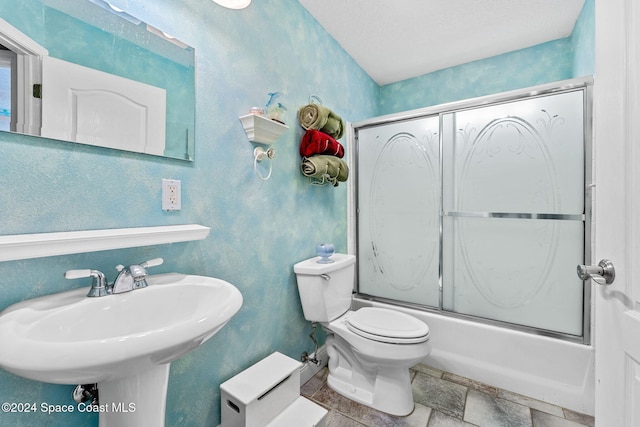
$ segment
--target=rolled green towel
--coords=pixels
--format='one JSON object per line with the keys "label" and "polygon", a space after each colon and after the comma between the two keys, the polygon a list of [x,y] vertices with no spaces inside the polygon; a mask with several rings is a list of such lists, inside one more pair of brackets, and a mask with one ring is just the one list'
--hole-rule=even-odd
{"label": "rolled green towel", "polygon": [[344,123],[341,117],[328,108],[318,104],[311,103],[300,108],[298,112],[298,119],[301,126],[307,130],[312,129],[319,130],[337,139],[341,138],[344,133]]}
{"label": "rolled green towel", "polygon": [[330,155],[317,155],[309,157],[303,157],[301,167],[302,173],[306,176],[321,179],[327,178],[334,186],[338,186],[338,182],[344,182],[348,179],[349,171],[347,163],[341,159]]}

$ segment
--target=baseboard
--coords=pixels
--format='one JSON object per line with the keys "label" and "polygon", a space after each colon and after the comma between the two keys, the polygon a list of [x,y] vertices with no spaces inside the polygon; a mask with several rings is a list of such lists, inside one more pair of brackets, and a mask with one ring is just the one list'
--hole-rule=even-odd
{"label": "baseboard", "polygon": [[[317,351],[317,359],[321,362],[317,365],[308,361],[303,363],[302,367],[300,369],[300,380],[301,386],[309,380],[317,373],[327,365],[328,359],[326,348],[323,344],[323,346],[319,347]],[[309,356],[313,358],[315,354]]]}

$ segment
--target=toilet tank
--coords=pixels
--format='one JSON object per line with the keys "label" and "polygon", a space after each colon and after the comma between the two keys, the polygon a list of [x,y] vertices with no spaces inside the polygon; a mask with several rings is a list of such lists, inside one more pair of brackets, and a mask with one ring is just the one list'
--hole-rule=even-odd
{"label": "toilet tank", "polygon": [[355,262],[355,256],[350,254],[342,254],[336,253],[330,258],[334,260],[334,263],[322,264],[317,262],[321,257],[315,257],[301,262],[294,265],[301,302],[305,318],[313,322],[328,322],[337,318],[350,309],[354,282]]}

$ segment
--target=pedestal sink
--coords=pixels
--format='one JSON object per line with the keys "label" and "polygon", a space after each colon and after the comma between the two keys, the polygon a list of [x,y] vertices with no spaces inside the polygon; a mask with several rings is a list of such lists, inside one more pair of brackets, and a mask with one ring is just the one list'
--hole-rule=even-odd
{"label": "pedestal sink", "polygon": [[87,408],[79,404],[78,409],[93,409],[100,413],[100,426],[164,426],[166,395],[170,362],[199,346],[222,328],[241,307],[243,298],[237,288],[225,281],[209,277],[171,273],[147,277],[148,287],[120,294],[91,298],[87,297],[87,287],[27,300],[13,305],[0,312],[0,367],[20,376],[39,381],[62,384],[98,384],[100,403],[99,407]]}

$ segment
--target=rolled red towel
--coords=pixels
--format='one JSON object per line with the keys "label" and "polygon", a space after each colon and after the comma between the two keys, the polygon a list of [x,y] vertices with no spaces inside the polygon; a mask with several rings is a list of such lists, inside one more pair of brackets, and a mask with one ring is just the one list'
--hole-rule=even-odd
{"label": "rolled red towel", "polygon": [[303,135],[300,147],[300,156],[307,157],[318,154],[332,155],[341,158],[344,156],[344,147],[330,135],[315,129],[310,129]]}

